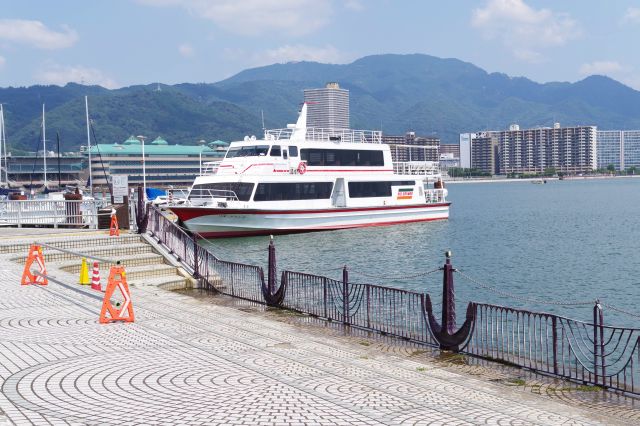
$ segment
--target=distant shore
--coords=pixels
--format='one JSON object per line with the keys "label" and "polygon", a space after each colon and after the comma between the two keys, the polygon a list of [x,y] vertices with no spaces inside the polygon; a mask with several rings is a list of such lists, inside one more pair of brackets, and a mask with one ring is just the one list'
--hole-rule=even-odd
{"label": "distant shore", "polygon": [[[451,179],[444,180],[446,184],[462,184],[485,183],[507,183],[530,182],[543,180],[546,181],[556,181],[561,180],[557,177],[546,177],[544,178],[459,178],[455,180]],[[640,175],[630,175],[628,176],[578,176],[564,177],[564,181],[583,180],[591,180],[614,179],[640,178]]]}

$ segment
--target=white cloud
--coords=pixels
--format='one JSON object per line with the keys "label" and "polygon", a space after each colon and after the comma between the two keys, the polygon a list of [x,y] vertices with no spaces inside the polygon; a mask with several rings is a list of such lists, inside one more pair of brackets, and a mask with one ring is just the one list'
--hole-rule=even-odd
{"label": "white cloud", "polygon": [[615,61],[594,61],[594,62],[582,64],[580,68],[580,74],[585,75],[591,75],[595,74],[602,75],[613,75],[620,72],[626,69],[619,63]]}
{"label": "white cloud", "polygon": [[261,65],[276,63],[283,63],[295,61],[310,61],[326,63],[340,63],[345,61],[345,56],[337,49],[333,46],[329,45],[322,47],[317,47],[302,45],[286,45],[254,55],[254,63]]}
{"label": "white cloud", "polygon": [[186,58],[190,58],[194,56],[195,54],[195,50],[191,45],[187,43],[182,44],[178,46],[178,51],[180,55]]}
{"label": "white cloud", "polygon": [[290,35],[300,35],[312,33],[327,24],[332,11],[330,0],[168,0],[138,0],[139,3],[158,7],[182,7],[195,16],[210,20],[225,30],[242,35],[253,36],[275,31],[281,31]]}
{"label": "white cloud", "polygon": [[39,82],[45,84],[65,85],[67,83],[72,82],[89,85],[99,85],[103,87],[112,89],[120,86],[111,78],[107,76],[101,71],[97,69],[81,66],[62,66],[54,64],[47,64],[41,68],[44,70],[38,72],[34,77]]}
{"label": "white cloud", "polygon": [[2,56],[0,56],[0,69],[2,69],[6,63],[6,59]]}
{"label": "white cloud", "polygon": [[40,21],[31,20],[9,19],[0,19],[0,40],[26,44],[37,48],[46,49],[60,49],[70,47],[78,40],[78,36],[76,32],[63,24],[62,31],[55,31],[48,28]]}
{"label": "white cloud", "polygon": [[640,23],[640,8],[629,7],[626,11],[623,20],[629,22],[631,22]]}
{"label": "white cloud", "polygon": [[543,54],[539,51],[545,48],[564,45],[569,41],[579,37],[581,32],[576,21],[566,14],[554,12],[548,9],[535,9],[526,4],[523,0],[489,0],[485,6],[474,11],[471,23],[482,32],[486,38],[499,40],[519,59],[531,62],[539,62],[543,60]]}
{"label": "white cloud", "polygon": [[359,12],[364,10],[364,6],[360,0],[345,0],[344,5],[345,8],[348,9]]}

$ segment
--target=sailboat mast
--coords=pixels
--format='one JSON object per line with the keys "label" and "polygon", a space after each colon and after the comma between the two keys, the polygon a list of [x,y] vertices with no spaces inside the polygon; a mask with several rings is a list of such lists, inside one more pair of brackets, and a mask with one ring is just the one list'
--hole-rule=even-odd
{"label": "sailboat mast", "polygon": [[46,159],[47,155],[46,146],[46,133],[45,110],[45,104],[43,104],[42,111],[42,131],[43,151],[43,155],[44,177],[44,189],[48,188],[47,187],[47,168]]}
{"label": "sailboat mast", "polygon": [[90,195],[93,196],[93,190],[92,167],[91,143],[90,136],[90,127],[88,107],[88,96],[85,96],[85,103],[86,121],[87,139],[88,161],[89,173],[89,177]]}
{"label": "sailboat mast", "polygon": [[3,106],[4,105],[0,104],[0,184],[2,184],[3,178],[3,166],[2,168],[3,160],[3,154],[4,132],[4,119]]}
{"label": "sailboat mast", "polygon": [[[8,171],[8,154],[6,140],[6,135],[4,115],[3,106],[4,105],[0,104],[0,111],[2,119],[1,128],[2,135],[2,139],[0,142],[2,145],[0,151],[4,152],[5,179],[5,183],[9,186]],[[1,160],[2,155],[0,155],[0,164],[2,159]],[[0,168],[0,173],[1,175],[1,166]],[[2,180],[2,178],[0,175],[0,180]]]}

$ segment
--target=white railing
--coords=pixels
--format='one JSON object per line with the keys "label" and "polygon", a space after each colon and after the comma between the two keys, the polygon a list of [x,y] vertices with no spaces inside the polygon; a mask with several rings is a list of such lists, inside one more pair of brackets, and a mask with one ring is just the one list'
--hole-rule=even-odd
{"label": "white railing", "polygon": [[98,212],[99,202],[94,200],[4,200],[0,202],[0,225],[21,227],[37,225],[59,227],[87,227],[93,229],[98,229]]}
{"label": "white railing", "polygon": [[200,170],[200,176],[210,175],[214,175],[217,174],[218,169],[222,161],[223,160],[218,160],[220,161],[215,161],[207,162],[203,163],[204,168]]}
{"label": "white railing", "polygon": [[446,193],[444,189],[425,189],[425,199],[427,203],[432,204],[442,203],[446,202]]}
{"label": "white railing", "polygon": [[430,161],[411,161],[407,162],[393,162],[394,173],[402,175],[409,175],[432,176],[437,177],[440,175],[439,164],[438,162]]}
{"label": "white railing", "polygon": [[[322,128],[307,128],[305,139],[311,141],[343,142],[352,143],[382,143],[382,131],[344,129]],[[286,140],[290,139],[295,129],[287,128],[282,129],[271,129],[265,130],[265,140]]]}

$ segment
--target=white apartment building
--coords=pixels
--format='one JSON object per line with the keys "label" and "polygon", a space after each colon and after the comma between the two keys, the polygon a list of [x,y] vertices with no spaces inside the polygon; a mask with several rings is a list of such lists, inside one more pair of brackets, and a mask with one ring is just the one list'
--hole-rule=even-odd
{"label": "white apartment building", "polygon": [[597,133],[597,142],[598,168],[604,169],[613,164],[616,170],[624,170],[633,166],[640,167],[640,130],[599,130]]}
{"label": "white apartment building", "polygon": [[350,128],[349,97],[349,91],[345,89],[341,89],[338,83],[333,82],[327,84],[325,88],[309,89],[304,89],[304,102],[307,103],[307,127],[346,129]]}

